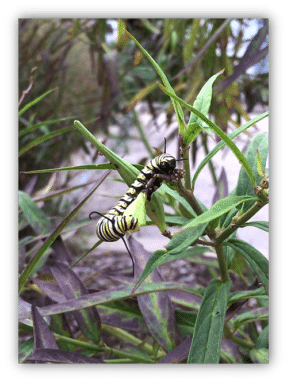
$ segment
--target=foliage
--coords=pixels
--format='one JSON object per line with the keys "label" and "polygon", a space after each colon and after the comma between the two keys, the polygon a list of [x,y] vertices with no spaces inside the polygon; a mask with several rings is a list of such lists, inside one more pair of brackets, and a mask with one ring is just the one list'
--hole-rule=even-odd
{"label": "foliage", "polygon": [[[67,144],[72,150],[80,146],[88,152],[85,142],[73,129],[72,119],[80,119],[94,134],[103,132],[109,136],[113,136],[108,126],[115,124],[119,126],[119,134],[115,138],[119,141],[130,137],[129,128],[135,124],[141,130],[135,105],[145,100],[156,126],[158,116],[164,112],[168,122],[172,122],[172,98],[169,103],[156,84],[158,77],[156,72],[145,58],[143,53],[125,33],[126,28],[153,57],[169,80],[177,95],[192,106],[201,88],[217,72],[226,69],[217,85],[210,108],[216,124],[226,131],[227,123],[240,124],[241,118],[250,119],[238,101],[252,102],[250,112],[257,102],[265,103],[268,96],[268,78],[261,82],[262,75],[252,76],[246,74],[247,69],[264,58],[267,54],[266,39],[268,32],[267,20],[257,20],[260,28],[257,34],[251,38],[245,37],[245,30],[251,20],[211,19],[118,19],[116,40],[111,40],[112,25],[116,20],[98,19],[19,19],[19,93],[21,97],[20,104],[27,104],[50,91],[53,91],[38,103],[36,114],[34,108],[30,108],[21,115],[19,124],[20,170],[25,171],[37,165],[38,169],[59,165],[67,156]],[[197,138],[197,144],[193,143],[193,162],[195,159],[199,143]],[[232,109],[237,111],[237,121],[232,120],[230,116]],[[151,156],[151,149],[141,133],[144,143]],[[248,46],[247,52],[242,58],[242,48]],[[23,189],[26,179],[21,177],[21,188]],[[231,29],[231,23],[238,27]],[[239,99],[245,93],[246,99]],[[47,178],[41,177],[43,184]],[[237,79],[241,81],[238,89]],[[186,119],[187,111],[183,110]],[[237,76],[231,77],[235,71]]]}
{"label": "foliage", "polygon": [[[130,275],[131,268],[120,272],[102,271],[115,283],[113,288],[89,288],[89,280],[83,280],[72,260],[65,238],[67,233],[88,224],[88,221],[72,223],[76,215],[113,169],[117,170],[123,181],[130,186],[143,166],[131,164],[98,140],[94,129],[88,129],[83,118],[77,118],[72,126],[64,127],[53,133],[48,130],[42,136],[35,134],[43,127],[64,123],[71,118],[71,104],[66,104],[67,115],[51,111],[48,101],[53,89],[46,89],[46,78],[33,77],[35,93],[28,91],[25,105],[20,107],[20,156],[25,155],[38,145],[40,150],[34,154],[45,169],[32,170],[31,174],[79,170],[105,171],[95,182],[91,191],[64,219],[56,222],[46,205],[47,201],[70,193],[75,188],[65,189],[39,198],[34,198],[19,190],[19,227],[20,231],[19,252],[19,287],[20,299],[19,326],[21,341],[19,349],[19,362],[44,363],[222,363],[268,362],[268,260],[250,244],[236,237],[237,229],[251,226],[268,231],[268,222],[250,221],[268,202],[268,182],[266,176],[266,163],[268,151],[268,138],[266,133],[258,134],[251,142],[244,156],[233,139],[267,116],[266,112],[244,123],[227,135],[226,124],[231,108],[237,105],[238,88],[236,83],[212,97],[212,90],[223,75],[221,68],[226,67],[227,75],[222,86],[228,85],[236,55],[231,58],[226,55],[226,43],[231,33],[229,23],[222,20],[187,20],[136,19],[132,20],[118,20],[118,37],[115,48],[121,60],[128,62],[132,55],[130,67],[120,64],[118,86],[128,89],[120,102],[115,95],[107,108],[98,109],[102,119],[104,110],[106,127],[112,117],[112,104],[123,102],[136,120],[135,102],[147,97],[157,98],[160,104],[168,103],[167,112],[170,116],[172,106],[178,122],[178,139],[185,172],[185,178],[176,185],[164,184],[146,205],[147,223],[155,225],[163,232],[169,224],[176,228],[166,249],[150,253],[132,236],[127,239],[134,266],[134,277]],[[46,26],[37,45],[33,38],[29,50],[37,51],[41,45],[50,43],[50,52],[55,55],[54,64],[63,63],[76,38],[86,37],[92,58],[98,55],[99,64],[106,62],[105,54],[112,54],[104,39],[108,21],[103,19],[95,22],[63,20],[58,21],[61,32],[52,44],[48,37],[59,31],[56,20],[48,20],[43,25],[37,23],[26,32],[26,38],[36,35],[37,29]],[[218,198],[209,209],[194,194],[195,184],[204,166],[211,163],[214,155],[225,147],[231,150],[242,165],[236,188],[229,193],[217,191]],[[54,148],[54,137],[63,134],[80,136],[86,148],[86,139],[108,159],[109,163],[49,169],[40,148]],[[161,271],[163,266],[184,259],[198,264],[206,270],[205,284],[192,286],[186,282],[165,281]],[[214,149],[208,152],[191,177],[189,147],[198,137],[207,137],[215,133],[221,140]],[[198,55],[223,24],[222,35],[218,34],[221,55],[217,55],[214,39],[195,62],[193,51]],[[64,105],[63,75],[60,69],[53,72],[62,97],[60,104]],[[268,24],[264,23],[253,52],[262,57],[260,47]],[[228,105],[225,116],[216,113],[216,101],[218,108]],[[142,141],[148,144],[145,131],[138,124]],[[33,116],[35,105],[41,105],[37,117]],[[219,182],[225,188],[227,180],[222,176]],[[215,258],[204,256],[205,252],[214,252]],[[254,63],[256,56],[249,54],[248,60]],[[164,212],[164,204],[169,206],[169,213]],[[120,71],[127,67],[128,77]],[[96,273],[91,277],[96,280],[101,275]],[[207,117],[213,111],[214,121]],[[108,102],[104,97],[99,97],[100,102]],[[198,79],[193,88],[192,78]],[[218,71],[213,72],[210,61]],[[148,59],[141,68],[144,56]],[[103,76],[103,90],[107,78]],[[42,114],[46,104],[47,115]],[[26,28],[23,20],[19,27]],[[64,39],[69,29],[69,39]],[[90,252],[102,242],[97,242]],[[164,83],[157,85],[159,78]],[[80,117],[79,109],[74,113]]]}

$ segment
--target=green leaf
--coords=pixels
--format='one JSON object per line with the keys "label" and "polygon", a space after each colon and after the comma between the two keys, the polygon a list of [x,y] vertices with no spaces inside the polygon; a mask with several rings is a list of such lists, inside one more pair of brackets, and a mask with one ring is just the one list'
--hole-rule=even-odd
{"label": "green leaf", "polygon": [[19,133],[19,137],[23,136],[25,134],[43,126],[50,126],[60,122],[66,121],[76,118],[73,116],[69,116],[71,117],[66,117],[53,120],[48,120],[43,122],[28,126],[27,127],[22,129]]}
{"label": "green leaf", "polygon": [[268,260],[256,249],[251,245],[243,240],[237,239],[230,239],[224,243],[231,247],[241,254],[245,259],[251,266],[259,278],[263,285],[268,294],[268,287],[269,269]]}
{"label": "green leaf", "polygon": [[[70,301],[47,306],[47,307],[39,308],[40,315],[44,316],[58,314],[77,310],[108,303],[132,297],[130,296],[134,287],[133,285],[126,285],[123,289],[122,285],[119,289],[106,290],[89,294],[89,295],[79,297]],[[194,295],[194,288],[190,288],[183,284],[172,282],[161,282],[157,283],[150,283],[141,285],[134,294],[135,297],[144,294],[172,290],[181,290]],[[31,311],[24,311],[19,313],[19,318],[20,320],[31,317]]]}
{"label": "green leaf", "polygon": [[[205,84],[200,91],[194,103],[193,107],[203,114],[205,116],[207,115],[210,107],[212,95],[212,86],[218,75],[222,74],[224,69],[211,77]],[[184,134],[184,138],[183,143],[186,145],[190,144],[196,137],[200,132],[202,130],[202,126],[203,122],[197,115],[192,112],[190,115],[190,117],[186,131]]]}
{"label": "green leaf", "polygon": [[[268,153],[268,133],[261,133],[256,136],[252,141],[249,146],[247,152],[245,156],[249,166],[253,174],[256,183],[254,184],[250,180],[250,176],[246,172],[244,167],[241,168],[239,175],[238,182],[236,188],[236,195],[254,195],[254,186],[260,184],[262,177],[258,174],[257,167],[257,154],[256,150],[258,149],[260,154],[261,159],[262,171],[265,171],[266,164]],[[248,211],[254,203],[252,202],[244,203],[243,212]]]}
{"label": "green leaf", "polygon": [[204,295],[197,317],[191,346],[188,358],[186,363],[219,363],[220,355],[220,351],[222,339],[224,323],[228,298],[232,282],[230,280],[225,283],[221,283],[219,280],[213,279],[208,286]]}
{"label": "green leaf", "polygon": [[151,256],[147,262],[143,271],[137,282],[137,283],[133,291],[134,292],[143,281],[155,270],[158,266],[164,262],[168,254],[163,250],[156,250]]}
{"label": "green leaf", "polygon": [[30,197],[26,193],[22,191],[18,191],[19,197],[19,207],[22,212],[24,217],[33,229],[37,234],[44,234],[48,232],[50,226],[50,222],[44,213]]}
{"label": "green leaf", "polygon": [[27,171],[23,171],[20,173],[25,174],[37,174],[50,173],[64,171],[68,171],[87,170],[113,170],[117,168],[111,163],[102,163],[104,164],[92,165],[85,165],[75,166],[56,168],[39,170]]}
{"label": "green leaf", "polygon": [[264,348],[268,349],[269,345],[269,326],[267,325],[261,332],[258,337],[255,344],[255,348],[257,349]]}
{"label": "green leaf", "polygon": [[180,253],[181,254],[175,255],[171,255],[165,251],[163,250],[158,250],[153,253],[147,262],[143,271],[140,277],[137,282],[136,286],[134,289],[135,291],[143,281],[159,266],[166,263],[177,260],[182,258],[191,257],[191,261],[193,255],[201,254],[210,251],[209,247],[197,246],[194,247],[189,249]]}
{"label": "green leaf", "polygon": [[[222,228],[222,229],[226,228],[231,224],[233,217],[235,217],[238,213],[238,208],[232,208],[230,211],[224,214],[220,217],[220,228]],[[232,192],[228,195],[230,196],[234,196],[234,194],[236,193]]]}
{"label": "green leaf", "polygon": [[269,353],[268,349],[264,349],[262,348],[260,349],[252,349],[250,352],[251,359],[252,359],[254,363],[266,364],[269,363]]}
{"label": "green leaf", "polygon": [[269,222],[267,221],[252,221],[254,222],[249,222],[242,225],[242,227],[251,226],[258,228],[264,231],[269,232]]}
{"label": "green leaf", "polygon": [[78,121],[74,121],[74,125],[105,157],[114,165],[119,173],[126,183],[130,186],[133,182],[137,176],[139,172],[134,166],[125,160],[126,159],[121,158],[96,139],[92,133],[88,130],[85,127],[82,123]]}
{"label": "green leaf", "polygon": [[19,111],[19,116],[21,116],[24,112],[37,103],[49,94],[57,89],[58,88],[54,88],[54,89],[49,90],[26,105]]}
{"label": "green leaf", "polygon": [[204,223],[204,224],[197,225],[196,227],[189,227],[189,228],[174,235],[170,242],[168,243],[167,248],[168,254],[173,255],[179,254],[196,241],[203,233],[208,223]]}
{"label": "green leaf", "polygon": [[264,320],[268,320],[269,316],[267,307],[263,307],[261,308],[251,309],[246,312],[243,313],[238,315],[232,322],[234,327],[234,331],[238,329],[240,327],[239,326],[247,324],[251,322],[259,321]]}
{"label": "green leaf", "polygon": [[[210,107],[212,94],[212,86],[217,77],[224,72],[224,69],[219,72],[215,74],[211,77],[209,79],[203,86],[195,100],[193,106],[195,109],[200,111],[203,115],[207,115],[208,112]],[[200,124],[201,124],[201,121],[199,117],[193,113],[190,114],[189,122],[188,124],[196,122]]]}
{"label": "green leaf", "polygon": [[247,299],[254,298],[267,299],[268,297],[264,288],[262,287],[261,287],[254,290],[248,290],[235,292],[231,294],[230,295],[228,302],[228,305],[230,305],[236,302],[241,301]]}
{"label": "green leaf", "polygon": [[218,200],[210,209],[198,216],[187,224],[174,234],[174,236],[178,235],[181,232],[195,226],[202,224],[207,223],[213,220],[232,209],[238,205],[245,201],[254,200],[258,200],[258,197],[242,196],[228,196],[228,197]]}
{"label": "green leaf", "polygon": [[[149,60],[159,75],[161,79],[164,84],[169,90],[171,93],[175,93],[169,82],[166,76],[160,67],[144,48],[141,45],[136,39],[134,36],[127,32],[129,36],[137,45],[143,53]],[[179,134],[183,134],[185,128],[184,115],[181,107],[180,104],[173,99],[171,99],[177,118],[178,123],[179,127]]]}
{"label": "green leaf", "polygon": [[[139,220],[135,230],[136,231],[141,227],[146,225],[146,206],[147,196],[145,193],[141,192],[137,197],[127,208],[124,212],[123,216],[128,216],[130,215]],[[133,231],[128,231],[131,232]]]}
{"label": "green leaf", "polygon": [[[211,160],[213,156],[223,148],[226,144],[224,141],[221,141],[212,149],[202,161],[197,168],[197,169],[194,174],[192,181],[192,187],[194,188],[195,183],[200,173],[207,163]],[[238,128],[228,135],[229,138],[232,139],[234,138],[251,126],[256,123],[268,116],[270,114],[267,112],[255,117]]]}
{"label": "green leaf", "polygon": [[26,281],[45,253],[46,251],[57,238],[66,226],[74,217],[80,209],[90,197],[99,186],[102,182],[109,174],[111,172],[107,172],[98,180],[96,186],[80,204],[67,216],[49,236],[27,265],[23,272],[19,278],[19,294],[23,288]]}
{"label": "green leaf", "polygon": [[74,125],[70,127],[68,127],[60,129],[49,134],[44,135],[31,141],[19,151],[19,157],[28,151],[32,148],[42,143],[55,137],[71,131],[75,129]]}
{"label": "green leaf", "polygon": [[190,123],[187,127],[184,133],[183,143],[187,146],[188,145],[195,140],[198,135],[202,130],[202,128],[199,123],[195,122],[194,123]]}

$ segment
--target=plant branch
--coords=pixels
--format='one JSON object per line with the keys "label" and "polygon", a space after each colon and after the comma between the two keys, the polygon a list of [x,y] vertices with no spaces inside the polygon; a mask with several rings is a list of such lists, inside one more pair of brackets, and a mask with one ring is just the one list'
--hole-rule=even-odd
{"label": "plant branch", "polygon": [[226,239],[242,225],[246,222],[258,212],[264,206],[269,202],[257,201],[250,209],[240,216],[232,221],[232,223],[224,230],[219,233],[215,239],[218,244],[222,243],[225,239]]}
{"label": "plant branch", "polygon": [[220,272],[221,280],[223,283],[228,281],[229,279],[229,277],[227,265],[223,249],[223,244],[220,244],[215,247]]}

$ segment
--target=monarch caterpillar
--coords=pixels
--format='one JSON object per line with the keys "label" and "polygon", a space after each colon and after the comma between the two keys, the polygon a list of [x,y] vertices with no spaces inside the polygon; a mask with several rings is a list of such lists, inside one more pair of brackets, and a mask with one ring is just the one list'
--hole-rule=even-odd
{"label": "monarch caterpillar", "polygon": [[159,188],[164,180],[176,183],[183,177],[183,170],[176,169],[176,160],[171,154],[164,153],[151,160],[150,163],[141,170],[135,181],[130,187],[114,208],[113,208],[101,217],[97,224],[96,228],[97,236],[104,241],[116,241],[124,236],[127,232],[137,230],[138,219],[130,215],[127,216],[123,214],[127,208],[136,198],[140,192],[145,191],[147,194],[147,200],[150,200],[154,191]]}

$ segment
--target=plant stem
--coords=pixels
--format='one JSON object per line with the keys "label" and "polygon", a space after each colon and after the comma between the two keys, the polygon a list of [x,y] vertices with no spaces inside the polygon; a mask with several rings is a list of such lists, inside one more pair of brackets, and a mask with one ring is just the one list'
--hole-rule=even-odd
{"label": "plant stem", "polygon": [[223,244],[219,244],[219,245],[215,247],[216,252],[218,261],[221,279],[221,280],[223,283],[228,281],[229,279],[229,277],[227,265],[223,249]]}
{"label": "plant stem", "polygon": [[235,223],[231,223],[229,227],[228,227],[224,230],[216,237],[216,241],[218,244],[221,243],[240,227],[243,224],[247,221],[259,211],[267,202],[258,201],[247,211],[245,213],[238,217]]}
{"label": "plant stem", "polygon": [[192,191],[186,189],[180,181],[178,184],[178,191],[180,195],[184,197],[191,206],[197,215],[201,215],[203,212],[194,195]]}

